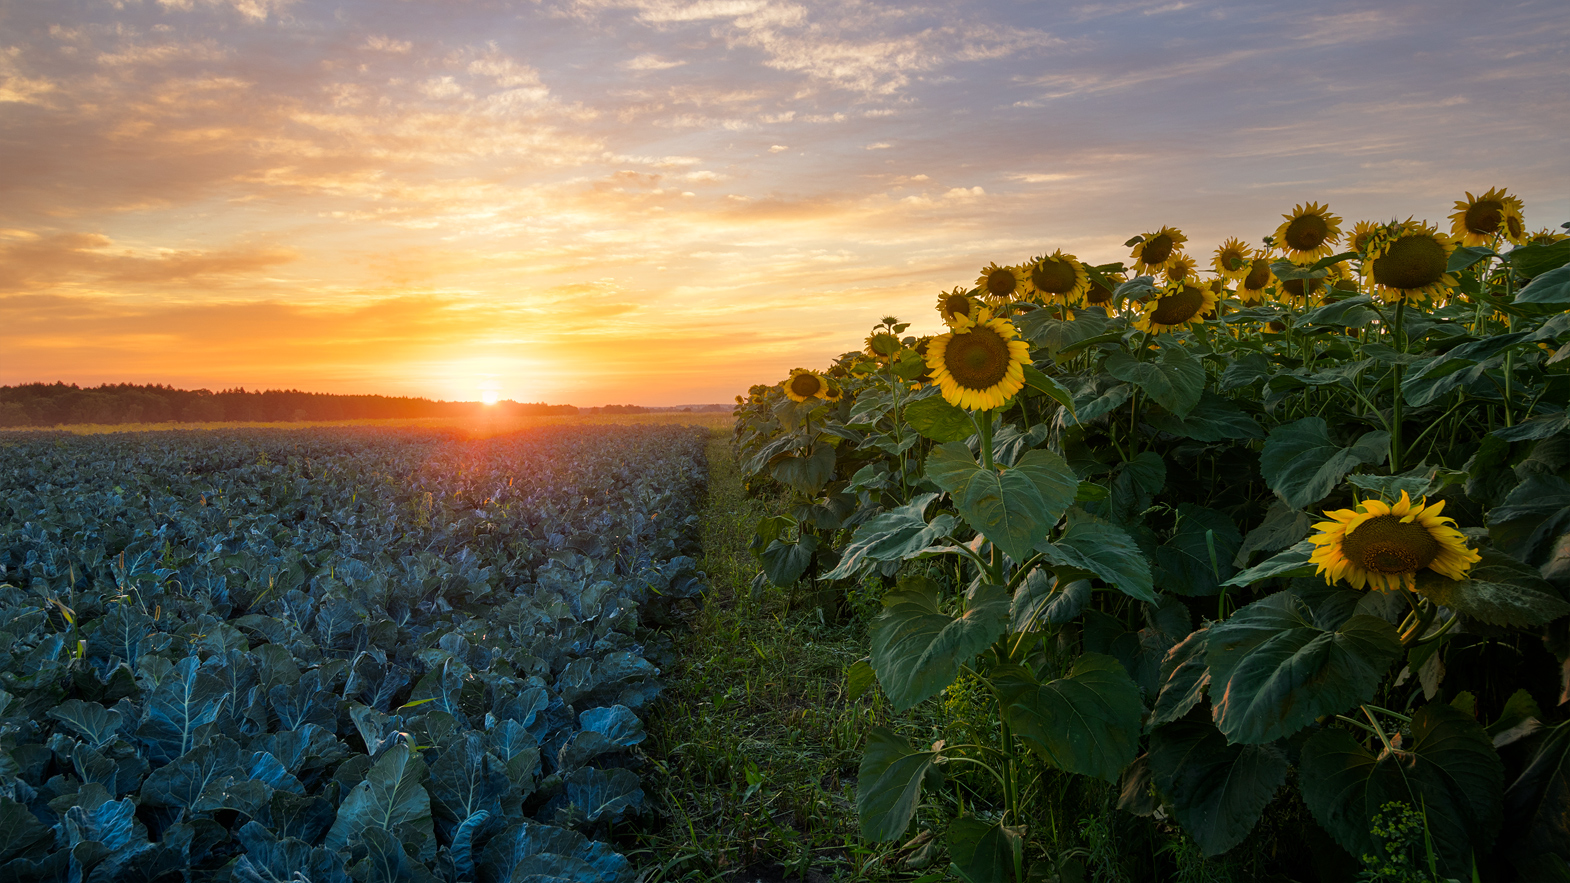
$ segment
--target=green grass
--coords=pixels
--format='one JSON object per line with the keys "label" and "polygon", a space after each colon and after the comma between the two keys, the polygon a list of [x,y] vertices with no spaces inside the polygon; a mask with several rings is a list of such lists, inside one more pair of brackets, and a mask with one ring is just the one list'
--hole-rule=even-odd
{"label": "green grass", "polygon": [[646,788],[652,811],[630,857],[654,871],[647,881],[737,879],[837,879],[880,874],[889,852],[868,850],[857,834],[853,787],[863,732],[878,713],[876,698],[846,699],[843,669],[867,653],[866,618],[852,615],[826,597],[823,604],[770,587],[755,597],[750,587],[759,567],[747,549],[755,523],[774,503],[746,498],[726,436],[717,431],[709,446],[710,484],[703,517],[701,569],[708,575],[709,594],[675,635],[676,662],[667,670],[668,688],[648,721]]}

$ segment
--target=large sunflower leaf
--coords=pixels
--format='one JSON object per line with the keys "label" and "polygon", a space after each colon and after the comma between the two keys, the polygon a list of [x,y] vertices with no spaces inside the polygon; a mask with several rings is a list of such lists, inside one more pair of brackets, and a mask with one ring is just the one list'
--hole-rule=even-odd
{"label": "large sunflower leaf", "polygon": [[1528,562],[1537,561],[1559,536],[1570,529],[1570,482],[1556,475],[1542,472],[1531,472],[1510,492],[1503,502],[1489,512],[1488,527],[1495,546],[1506,553]]}
{"label": "large sunflower leaf", "polygon": [[1156,601],[1152,574],[1145,557],[1131,536],[1120,528],[1077,510],[1069,510],[1066,530],[1055,542],[1042,542],[1036,547],[1048,561],[1057,566],[1059,582],[1067,582],[1086,576],[1093,576],[1133,598],[1152,603]]}
{"label": "large sunflower leaf", "polygon": [[1300,509],[1306,508],[1327,496],[1348,472],[1360,465],[1382,463],[1388,454],[1389,434],[1383,431],[1367,432],[1351,446],[1343,448],[1331,441],[1326,421],[1322,417],[1312,416],[1275,428],[1266,440],[1260,455],[1260,470],[1268,485],[1289,506]]}
{"label": "large sunflower leaf", "polygon": [[1031,364],[1027,363],[1023,365],[1024,380],[1028,388],[1041,392],[1067,409],[1073,409],[1073,395],[1055,379],[1045,374]]}
{"label": "large sunflower leaf", "polygon": [[940,396],[933,396],[907,404],[904,409],[904,419],[909,426],[925,437],[940,442],[962,441],[976,434],[976,427],[968,412],[949,403]]}
{"label": "large sunflower leaf", "polygon": [[776,586],[784,588],[793,585],[809,567],[818,546],[818,538],[809,534],[802,534],[793,542],[777,539],[771,540],[759,557],[769,581]]}
{"label": "large sunflower leaf", "polygon": [[951,821],[946,837],[952,864],[950,869],[967,883],[1006,883],[1013,880],[1015,864],[1023,852],[1024,828],[1004,825],[1000,822],[986,822],[967,814]]}
{"label": "large sunflower leaf", "polygon": [[1067,676],[1040,684],[1029,670],[1019,666],[1002,666],[993,671],[993,680],[1003,697],[1007,717],[1015,732],[1043,759],[1062,770],[1116,782],[1121,772],[1136,756],[1142,711],[1139,689],[1118,660],[1102,654],[1086,653],[1078,658]]}
{"label": "large sunflower leaf", "polygon": [[1171,800],[1178,820],[1207,855],[1217,855],[1240,843],[1256,825],[1264,808],[1284,781],[1290,764],[1284,754],[1274,745],[1229,744],[1225,736],[1207,721],[1180,720],[1157,728],[1150,737],[1149,764],[1157,787]]}
{"label": "large sunflower leaf", "polygon": [[960,668],[1004,634],[1009,618],[1010,598],[1004,588],[982,583],[968,594],[965,613],[956,619],[938,610],[938,586],[927,577],[917,576],[903,580],[898,588],[883,597],[885,610],[873,626],[871,661],[883,690],[898,711],[904,711],[941,691],[955,680]]}
{"label": "large sunflower leaf", "polygon": [[1400,802],[1425,813],[1431,838],[1446,876],[1467,878],[1474,858],[1484,858],[1500,825],[1503,767],[1482,726],[1465,713],[1441,702],[1421,707],[1412,717],[1410,737],[1396,750],[1375,755],[1345,730],[1328,728],[1316,733],[1304,746],[1299,769],[1303,797],[1316,819],[1349,852],[1356,856],[1374,851],[1370,829],[1373,818],[1387,802]]}
{"label": "large sunflower leaf", "polygon": [[964,443],[952,442],[935,447],[926,462],[926,475],[948,494],[966,522],[1018,562],[1027,559],[1033,546],[1047,535],[1076,497],[1079,481],[1059,454],[1040,449],[1027,451],[1012,467],[990,470],[979,466]]}
{"label": "large sunflower leaf", "polygon": [[1202,700],[1210,682],[1210,674],[1205,657],[1210,628],[1206,626],[1192,632],[1170,650],[1163,661],[1161,672],[1161,685],[1147,727],[1154,727],[1181,719]]}
{"label": "large sunflower leaf", "polygon": [[1200,401],[1204,387],[1205,375],[1203,364],[1184,347],[1176,344],[1162,345],[1159,362],[1141,362],[1122,350],[1114,351],[1103,362],[1103,370],[1117,379],[1136,384],[1156,402],[1180,419],[1186,417]]}
{"label": "large sunflower leaf", "polygon": [[1285,577],[1306,576],[1315,573],[1317,567],[1310,563],[1310,557],[1315,548],[1314,544],[1308,540],[1303,540],[1290,548],[1228,579],[1224,584],[1228,586],[1247,586],[1260,580],[1272,577]]}
{"label": "large sunflower leaf", "polygon": [[1217,726],[1232,742],[1263,743],[1291,734],[1324,715],[1336,713],[1373,697],[1386,670],[1402,651],[1393,625],[1370,615],[1353,615],[1332,632],[1315,626],[1311,609],[1295,595],[1283,591],[1242,608],[1224,622],[1211,626],[1205,654],[1211,677],[1209,693]]}
{"label": "large sunflower leaf", "polygon": [[1507,849],[1518,861],[1548,854],[1570,857],[1570,723],[1562,723],[1549,730],[1536,746],[1525,767],[1504,793],[1505,831],[1509,832]]}
{"label": "large sunflower leaf", "polygon": [[950,514],[937,515],[929,524],[924,515],[925,510],[938,495],[929,493],[915,496],[908,504],[875,516],[857,527],[838,564],[825,578],[840,579],[852,576],[870,561],[897,560],[912,556],[953,531],[955,520]]}
{"label": "large sunflower leaf", "polygon": [[1009,630],[1016,632],[1036,631],[1042,625],[1061,625],[1071,621],[1081,614],[1092,595],[1090,583],[1086,580],[1075,580],[1066,583],[1052,575],[1044,568],[1035,568],[1016,589],[1011,600],[1011,616]]}
{"label": "large sunflower leaf", "polygon": [[815,494],[833,476],[836,456],[834,447],[820,440],[813,445],[811,451],[805,454],[794,454],[781,459],[773,465],[773,476],[781,482],[806,494]]}
{"label": "large sunflower leaf", "polygon": [[1453,580],[1427,569],[1417,572],[1415,583],[1416,591],[1434,602],[1490,624],[1523,628],[1542,625],[1570,613],[1570,606],[1536,570],[1502,553],[1489,549],[1482,552],[1482,560],[1473,565],[1466,580]]}
{"label": "large sunflower leaf", "polygon": [[1157,429],[1178,436],[1205,442],[1211,442],[1232,439],[1262,439],[1267,434],[1257,421],[1230,399],[1206,390],[1193,410],[1182,418],[1169,413],[1154,413],[1148,416],[1148,422]]}
{"label": "large sunflower leaf", "polygon": [[1223,582],[1234,574],[1232,561],[1242,543],[1242,538],[1231,518],[1219,511],[1183,502],[1178,508],[1179,519],[1175,533],[1157,548],[1155,557],[1158,567],[1156,582],[1166,590],[1180,595],[1205,596],[1217,594]]}
{"label": "large sunflower leaf", "polygon": [[858,770],[857,809],[863,838],[877,842],[897,839],[906,831],[919,803],[922,785],[938,755],[934,752],[917,750],[886,727],[874,726],[868,735],[866,748]]}

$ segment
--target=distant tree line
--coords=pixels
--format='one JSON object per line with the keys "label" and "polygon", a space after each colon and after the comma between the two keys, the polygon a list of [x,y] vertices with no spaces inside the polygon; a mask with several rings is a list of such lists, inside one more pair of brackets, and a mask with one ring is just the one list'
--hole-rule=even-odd
{"label": "distant tree line", "polygon": [[449,402],[419,398],[372,395],[337,395],[287,390],[248,391],[241,387],[215,392],[206,389],[184,390],[162,385],[107,384],[92,388],[57,383],[0,386],[0,427],[51,426],[63,424],[116,424],[135,423],[251,421],[259,422],[332,421],[358,419],[443,418],[477,416],[481,411],[501,417],[570,415],[579,413],[575,406],[503,401],[489,407],[476,402]]}

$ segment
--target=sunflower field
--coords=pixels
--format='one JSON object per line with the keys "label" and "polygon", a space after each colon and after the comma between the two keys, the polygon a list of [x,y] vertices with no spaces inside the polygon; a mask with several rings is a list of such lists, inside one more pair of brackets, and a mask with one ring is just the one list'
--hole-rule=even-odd
{"label": "sunflower field", "polygon": [[[1246,850],[1258,875],[1301,880],[1570,880],[1570,490],[1570,237],[1525,228],[1521,199],[1498,189],[1458,201],[1448,226],[1413,219],[1348,225],[1323,204],[1297,205],[1257,248],[1229,238],[1205,256],[1171,225],[1132,238],[1127,262],[1091,266],[1060,250],[1013,265],[988,264],[975,280],[936,297],[944,333],[918,338],[893,316],[824,370],[800,369],[738,401],[734,441],[750,485],[784,490],[790,504],[756,526],[760,581],[881,597],[867,659],[847,671],[847,684],[887,711],[867,733],[855,800],[864,838],[900,842],[919,828],[946,846],[950,872],[969,882],[1164,878],[1178,862],[1219,869]],[[1095,834],[1164,843],[1162,850],[1090,854]]]}

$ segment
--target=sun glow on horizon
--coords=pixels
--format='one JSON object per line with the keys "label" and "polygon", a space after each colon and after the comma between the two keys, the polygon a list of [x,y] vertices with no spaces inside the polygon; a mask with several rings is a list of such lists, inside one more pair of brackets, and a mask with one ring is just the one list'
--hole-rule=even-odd
{"label": "sun glow on horizon", "polygon": [[501,397],[500,383],[494,380],[486,380],[479,383],[480,397],[482,404],[489,406],[497,404]]}

